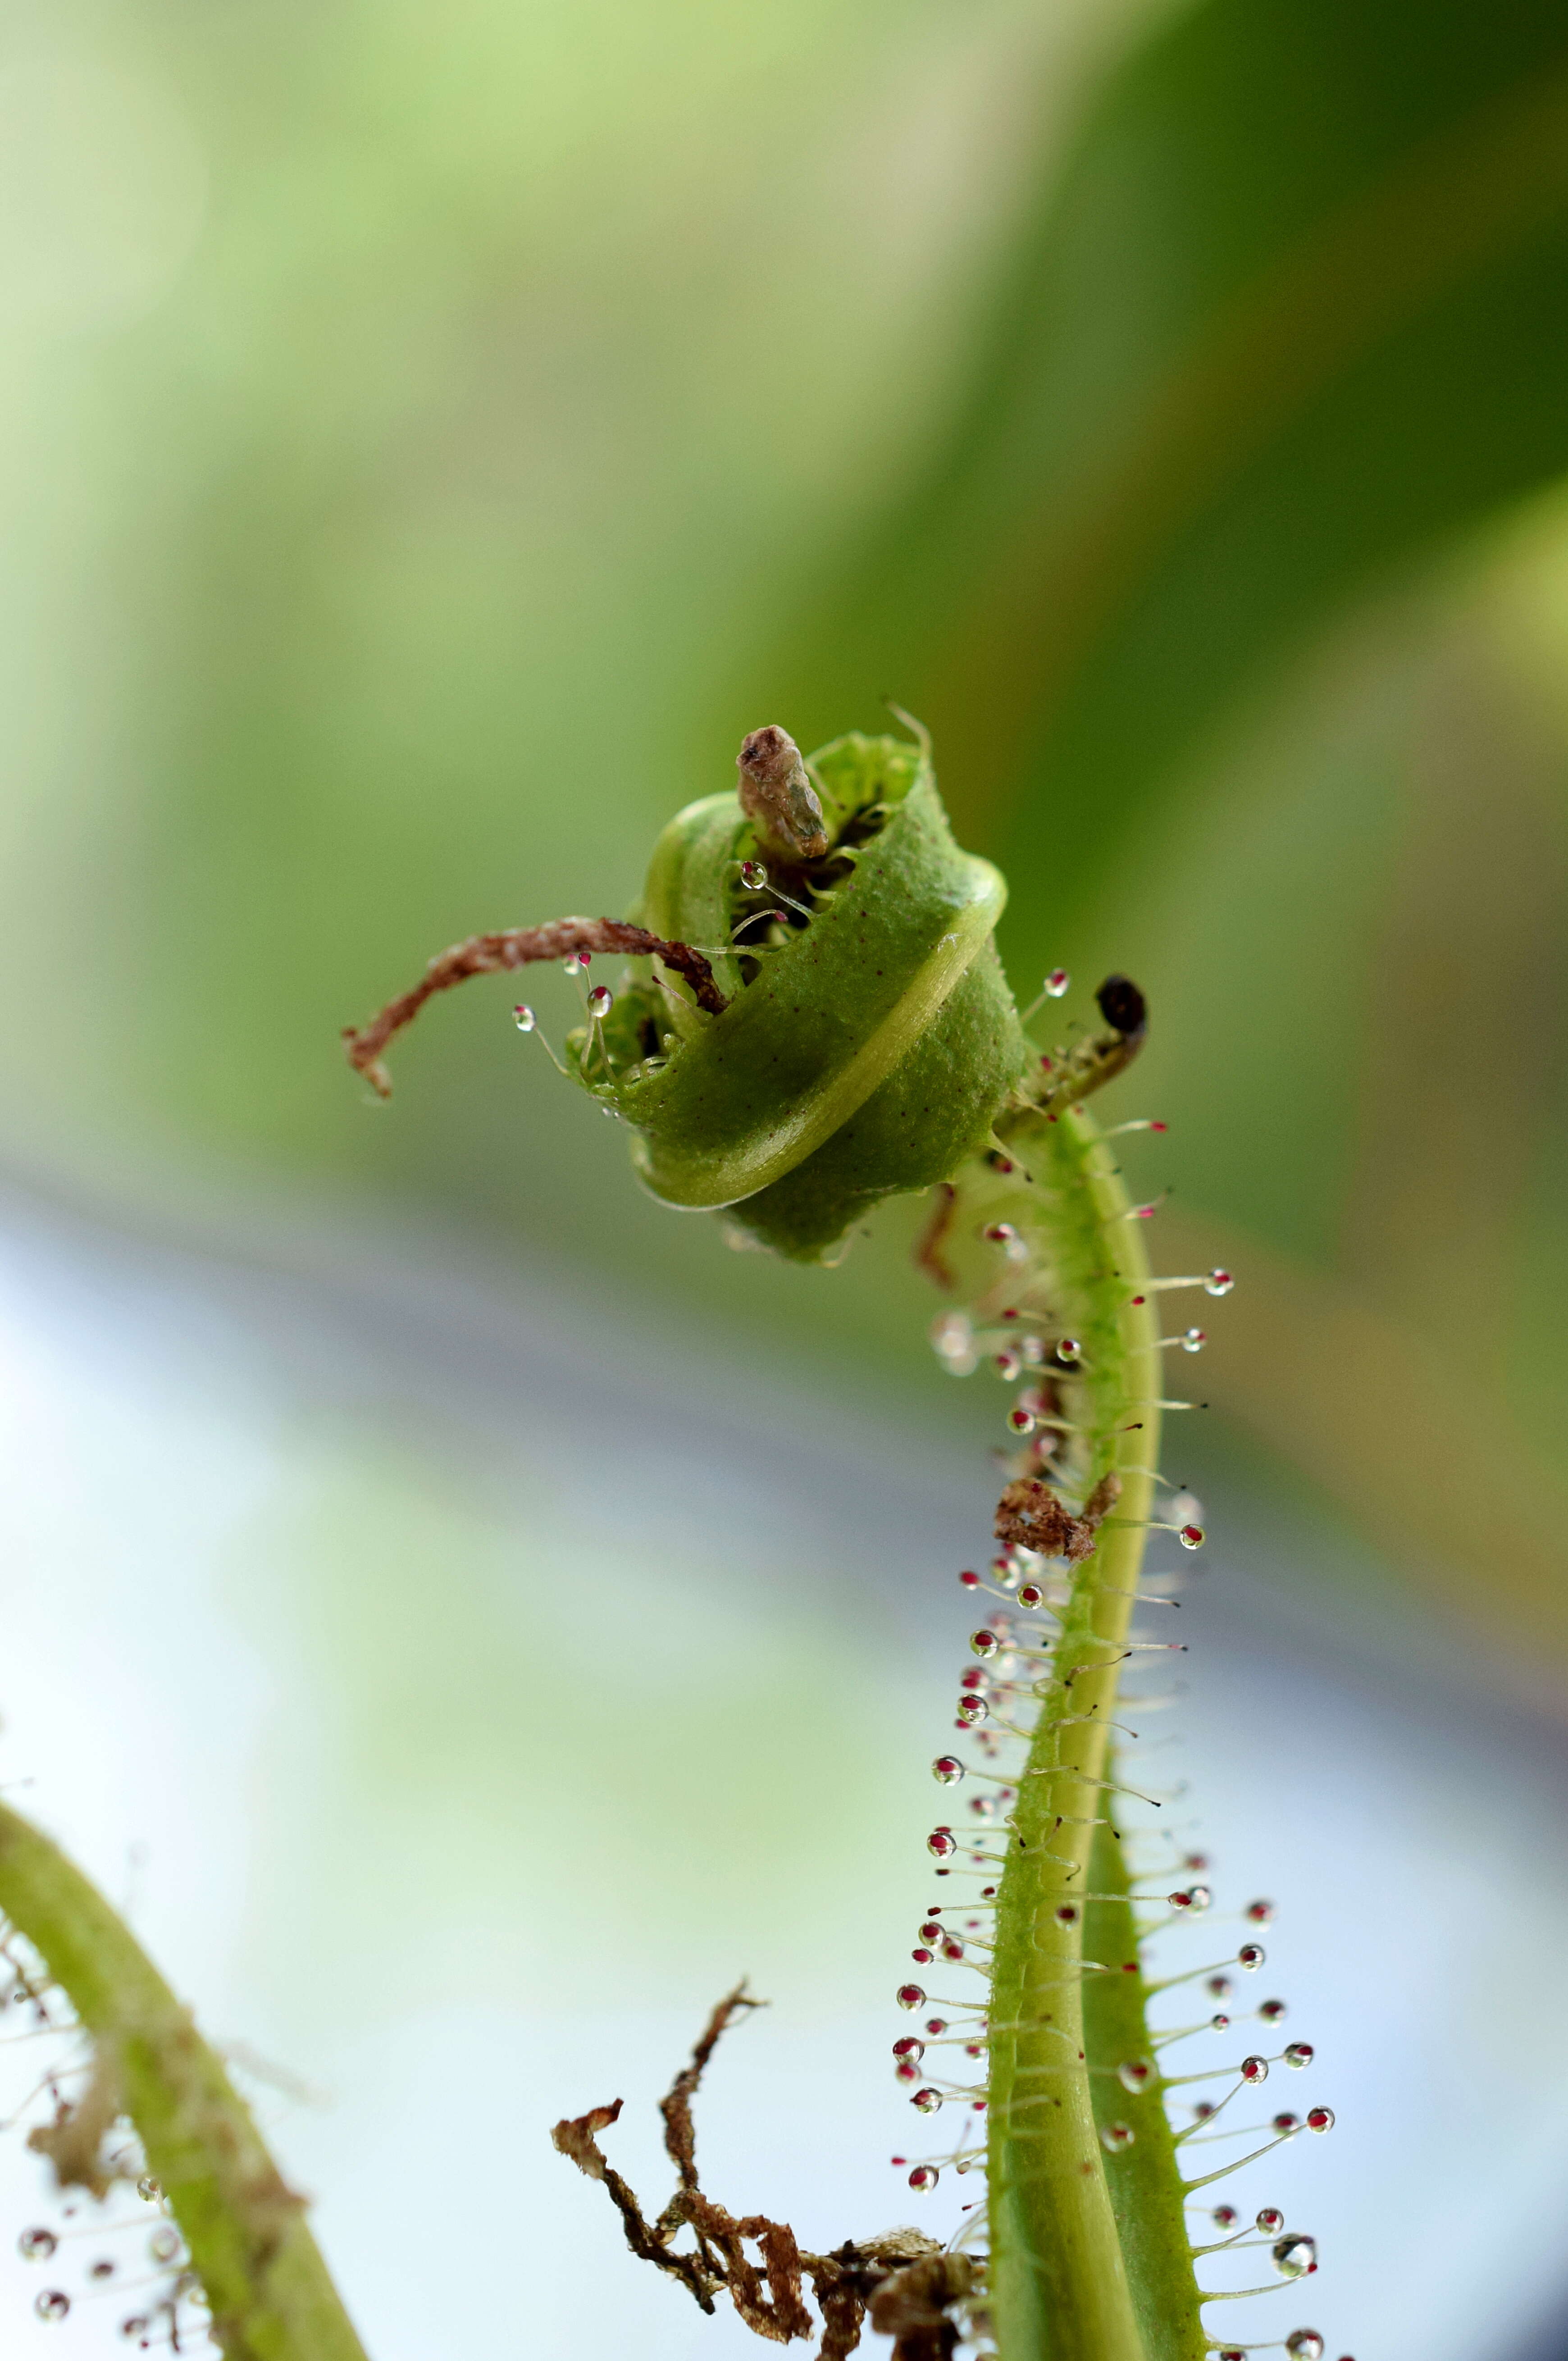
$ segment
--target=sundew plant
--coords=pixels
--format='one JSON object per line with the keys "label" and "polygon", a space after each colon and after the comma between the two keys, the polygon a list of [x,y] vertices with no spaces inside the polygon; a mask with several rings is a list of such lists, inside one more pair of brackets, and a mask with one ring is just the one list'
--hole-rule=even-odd
{"label": "sundew plant", "polygon": [[[1198,1503],[1160,1476],[1162,1422],[1195,1406],[1161,1374],[1167,1351],[1190,1370],[1229,1272],[1154,1276],[1146,1247],[1155,1207],[1128,1193],[1121,1144],[1165,1127],[1145,1115],[1090,1112],[1135,1060],[1148,1022],[1142,993],[1124,975],[1099,984],[1094,1019],[1069,1021],[1071,980],[1058,969],[1020,1015],[992,944],[1004,880],[952,840],[924,734],[843,737],[807,760],[776,726],[746,738],[734,787],[688,805],[662,834],[631,917],[570,917],[474,937],[433,959],[420,982],[345,1041],[351,1064],[385,1096],[389,1044],[428,999],[467,977],[555,961],[576,980],[585,1013],[555,1062],[627,1130],[642,1184],[672,1206],[718,1212],[731,1240],[805,1264],[833,1264],[881,1201],[928,1191],[917,1259],[945,1300],[930,1331],[939,1363],[961,1378],[989,1365],[1009,1386],[994,1533],[959,1578],[974,1620],[953,1719],[931,1763],[939,1817],[927,1838],[932,1898],[896,1988],[891,2070],[911,2106],[908,2149],[892,2159],[913,2210],[945,2180],[964,2190],[959,2230],[945,2246],[916,2224],[809,2252],[786,2224],[731,2208],[700,2181],[693,2101],[722,2035],[756,2003],[743,1984],[719,2000],[662,2105],[674,2193],[646,2206],[612,2162],[617,2100],[555,2125],[554,2146],[609,2194],[630,2248],[711,2312],[722,2299],[764,2340],[810,2343],[828,2361],[883,2334],[901,2361],[941,2361],[960,2346],[1006,2361],[1194,2361],[1268,2350],[1323,2361],[1321,2332],[1294,2321],[1288,2293],[1317,2270],[1315,2240],[1266,2201],[1249,2168],[1334,2121],[1325,2104],[1272,2103],[1313,2060],[1261,1978],[1270,1904],[1213,1909],[1205,1858],[1184,1850],[1178,1794],[1140,1760],[1140,1736],[1173,1695],[1180,1569],[1205,1541]],[[352,2361],[363,2352],[291,2191],[225,2067],[115,1914],[47,1838],[0,1806],[0,1961],[21,2079],[11,2112],[53,2175],[53,2209],[21,2231],[46,2325],[104,2299],[132,2347],[209,2345],[243,2361]],[[1287,2323],[1261,2344],[1225,2336],[1226,2303],[1277,2290]]]}

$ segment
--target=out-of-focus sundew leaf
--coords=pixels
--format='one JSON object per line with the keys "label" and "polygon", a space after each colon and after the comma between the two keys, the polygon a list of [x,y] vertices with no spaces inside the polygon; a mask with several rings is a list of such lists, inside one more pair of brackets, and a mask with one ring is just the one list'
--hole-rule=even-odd
{"label": "out-of-focus sundew leaf", "polygon": [[795,673],[810,730],[893,687],[935,728],[959,820],[1009,868],[1014,884],[1006,939],[1033,963],[1062,906],[1092,888],[1168,769],[1235,695],[1356,589],[1568,463],[1568,23],[1551,1],[1213,0],[1179,17],[1115,76],[1091,113],[1065,173],[1052,167],[1002,287],[960,416],[868,550],[845,562]]}
{"label": "out-of-focus sundew leaf", "polygon": [[1562,1580],[1562,1536],[1568,1515],[1568,1485],[1539,1456],[1494,1396],[1476,1393],[1460,1355],[1376,1307],[1365,1295],[1324,1280],[1235,1229],[1187,1213],[1170,1217],[1162,1244],[1199,1269],[1220,1263],[1245,1275],[1225,1309],[1223,1348],[1188,1386],[1309,1476],[1356,1531],[1378,1542],[1449,1625],[1468,1631],[1489,1660],[1559,1708],[1568,1659],[1568,1598]]}
{"label": "out-of-focus sundew leaf", "polygon": [[1135,876],[1071,946],[1074,964],[1114,943],[1147,985],[1156,1012],[1137,1110],[1173,1120],[1173,1144],[1147,1171],[1177,1191],[1159,1218],[1162,1265],[1223,1262],[1239,1276],[1206,1354],[1183,1382],[1293,1460],[1488,1647],[1561,1695],[1568,1662],[1558,1543],[1568,1477],[1561,1350],[1564,1257],[1561,1181],[1568,1022],[1562,948],[1568,912],[1568,740],[1562,704],[1530,685],[1550,637],[1538,617],[1535,652],[1522,656],[1510,620],[1561,537],[1555,497],[1476,566],[1359,619],[1185,787],[1188,807],[1150,835]]}

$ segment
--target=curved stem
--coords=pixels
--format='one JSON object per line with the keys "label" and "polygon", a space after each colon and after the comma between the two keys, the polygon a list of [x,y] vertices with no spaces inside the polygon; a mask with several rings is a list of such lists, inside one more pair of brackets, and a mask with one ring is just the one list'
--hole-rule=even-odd
{"label": "curved stem", "polygon": [[365,2355],[305,2222],[303,2202],[287,2187],[218,2058],[197,2032],[190,2015],[113,1909],[54,1843],[5,1806],[0,1804],[0,1910],[42,1958],[93,2040],[98,2068],[114,2076],[121,2108],[135,2123],[150,2170],[163,2188],[211,2305],[215,2339],[229,2361],[365,2361]]}
{"label": "curved stem", "polygon": [[1078,1471],[1087,1492],[1113,1475],[1122,1485],[1115,1521],[1102,1527],[1094,1552],[1074,1571],[1051,1675],[1040,1685],[1040,1702],[998,1897],[989,2098],[991,2301],[1003,2361],[1146,2361],[1095,2117],[1084,2030],[1083,1976],[1122,1971],[1120,1960],[1085,1966],[1083,1938],[1089,1861],[1098,1827],[1115,1820],[1106,1782],[1109,1730],[1143,1554],[1158,1441],[1159,1357],[1141,1233],[1110,1156],[1089,1117],[1072,1111],[1051,1122],[1022,1122],[1008,1137],[1009,1152],[1033,1163],[1035,1178],[1023,1192],[1047,1248],[1052,1304],[1082,1347],[1070,1405],[1080,1433]]}

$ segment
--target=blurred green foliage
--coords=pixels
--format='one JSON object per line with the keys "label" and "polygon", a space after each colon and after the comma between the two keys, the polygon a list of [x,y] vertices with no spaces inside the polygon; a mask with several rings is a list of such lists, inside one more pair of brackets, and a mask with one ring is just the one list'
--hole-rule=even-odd
{"label": "blurred green foliage", "polygon": [[15,1156],[131,1200],[271,1183],[465,1212],[527,1245],[809,1350],[858,1337],[867,1378],[911,1372],[923,1297],[901,1273],[905,1218],[830,1280],[722,1254],[710,1223],[654,1208],[628,1181],[620,1143],[509,1028],[503,985],[433,1009],[402,1055],[391,1112],[366,1109],[334,1042],[444,942],[478,928],[626,905],[667,812],[727,778],[743,729],[778,719],[808,741],[878,719],[885,690],[928,719],[960,832],[1012,875],[1007,945],[1025,986],[1044,963],[1135,972],[1156,1009],[1144,1086],[1176,1124],[1171,1244],[1243,1267],[1255,1323],[1211,1387],[1467,1612],[1479,1571],[1516,1604],[1495,1644],[1568,1654],[1553,1560],[1565,1466],[1557,1347],[1563,1274],[1564,528],[1551,486],[1568,460],[1568,23],[1542,0],[1206,0],[1199,6],[929,1],[654,11],[631,0],[303,6],[60,0],[7,9],[0,31],[4,690],[4,1075]]}

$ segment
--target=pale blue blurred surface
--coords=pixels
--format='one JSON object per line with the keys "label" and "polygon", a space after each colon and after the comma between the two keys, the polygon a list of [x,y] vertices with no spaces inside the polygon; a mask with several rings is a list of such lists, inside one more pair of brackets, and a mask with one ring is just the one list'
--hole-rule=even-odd
{"label": "pale blue blurred surface", "polygon": [[[967,1619],[952,1572],[984,1542],[984,1456],[945,1432],[956,1390],[933,1367],[900,1422],[740,1358],[721,1336],[597,1305],[433,1234],[302,1227],[281,1213],[178,1251],[9,1191],[0,1231],[9,1780],[106,1883],[220,2037],[242,2039],[323,2093],[314,2107],[269,2105],[287,2167],[317,2196],[320,2230],[379,2361],[468,2351],[740,2353],[750,2340],[630,2261],[605,2201],[547,2147],[554,2116],[624,2094],[615,2155],[653,2197],[663,2188],[652,2104],[715,1995],[743,1970],[774,2004],[723,2051],[700,2110],[703,2157],[715,2191],[826,2242],[908,2218],[951,2224],[962,2184],[915,2202],[884,2159],[924,2136],[887,2072],[907,1942],[932,1890],[921,1843]],[[1321,1559],[1354,1545],[1256,1495],[1245,1459],[1212,1436],[1195,1461],[1212,1538],[1183,1612],[1190,1694],[1145,1775],[1190,1780],[1191,1839],[1214,1855],[1215,1919],[1171,1939],[1219,1959],[1237,1938],[1220,1915],[1262,1891],[1280,1905],[1254,1998],[1277,1991],[1319,2056],[1308,2077],[1272,2077],[1270,2106],[1328,2099],[1340,2124],[1216,2192],[1281,2204],[1323,2244],[1320,2276],[1269,2301],[1253,2334],[1312,2321],[1339,2350],[1441,2360],[1523,2349],[1557,2282],[1551,2224],[1568,2191],[1568,2067],[1555,2032],[1568,1907],[1563,1740],[1502,1701],[1477,1710],[1462,1662],[1367,1607],[1330,1627]],[[35,2168],[5,2142],[0,2207],[26,2219]],[[60,2350],[96,2351],[96,2299],[55,2334]],[[7,2261],[0,2304],[22,2305],[38,2275]]]}

